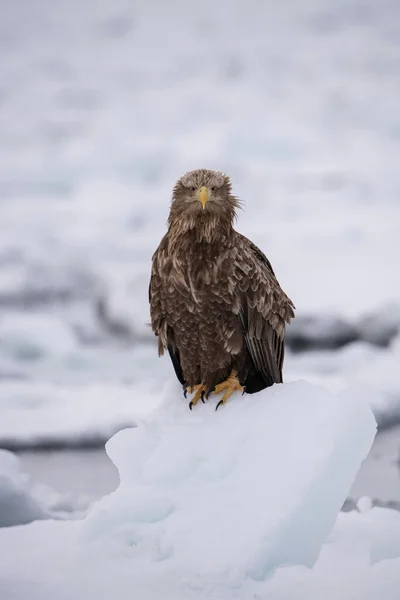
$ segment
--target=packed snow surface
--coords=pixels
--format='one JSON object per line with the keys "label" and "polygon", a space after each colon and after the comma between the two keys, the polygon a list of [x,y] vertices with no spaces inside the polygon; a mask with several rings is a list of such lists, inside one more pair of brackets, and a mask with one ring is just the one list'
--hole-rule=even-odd
{"label": "packed snow surface", "polygon": [[[248,598],[252,597],[301,598],[300,589],[308,591],[311,599],[336,577],[341,577],[342,591],[330,597],[336,600],[346,598],[347,585],[344,575],[349,574],[349,590],[354,586],[357,573],[362,572],[369,584],[392,600],[395,571],[391,561],[400,564],[400,538],[394,534],[400,531],[400,515],[387,511],[369,510],[369,505],[360,503],[363,514],[343,515],[334,523],[359,468],[370,449],[376,432],[376,423],[368,403],[351,391],[337,395],[305,382],[278,385],[253,396],[234,395],[226,405],[215,412],[216,397],[190,411],[176,382],[165,385],[162,405],[132,429],[121,430],[107,444],[107,452],[119,470],[120,484],[117,490],[94,504],[84,520],[65,523],[47,521],[0,532],[0,552],[4,558],[0,565],[0,584],[4,600],[23,600],[28,585],[41,600],[49,600],[58,588],[64,598],[79,600],[106,598],[111,591],[123,600],[132,596],[147,600],[156,595],[168,598]],[[43,541],[37,549],[37,538]]]}
{"label": "packed snow surface", "polygon": [[86,531],[95,536],[105,530],[108,536],[111,521],[112,529],[129,528],[129,543],[134,543],[136,560],[143,568],[154,562],[170,562],[172,568],[183,568],[192,579],[197,572],[220,580],[250,577],[261,580],[274,568],[287,564],[313,564],[347,495],[361,462],[368,452],[374,439],[376,424],[368,405],[348,394],[336,396],[304,382],[278,386],[253,396],[239,397],[216,413],[213,400],[190,415],[185,402],[176,405],[177,385],[168,387],[164,395],[171,398],[153,420],[140,425],[135,429],[120,431],[107,445],[107,452],[119,470],[121,482],[119,491],[102,502],[87,520]]}

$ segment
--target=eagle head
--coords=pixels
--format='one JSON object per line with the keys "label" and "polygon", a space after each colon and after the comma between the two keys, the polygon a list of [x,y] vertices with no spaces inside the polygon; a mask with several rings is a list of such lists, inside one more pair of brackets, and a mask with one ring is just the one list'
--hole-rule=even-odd
{"label": "eagle head", "polygon": [[198,169],[184,174],[176,183],[173,189],[169,223],[179,222],[186,225],[186,229],[191,229],[213,223],[217,226],[222,223],[231,226],[237,210],[240,204],[237,198],[232,195],[232,185],[229,177],[221,172],[205,169]]}

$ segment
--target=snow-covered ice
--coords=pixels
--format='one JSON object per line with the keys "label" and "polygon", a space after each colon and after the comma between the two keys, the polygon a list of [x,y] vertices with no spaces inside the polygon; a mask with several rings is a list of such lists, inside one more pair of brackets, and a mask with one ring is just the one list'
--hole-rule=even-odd
{"label": "snow-covered ice", "polygon": [[[296,596],[299,584],[305,589],[321,591],[325,580],[340,576],[346,594],[346,582],[343,578],[350,566],[343,556],[350,555],[352,568],[363,569],[376,589],[382,591],[378,571],[390,572],[389,560],[400,562],[399,514],[365,509],[362,513],[337,517],[356,474],[374,439],[377,425],[367,402],[352,391],[336,395],[319,386],[298,382],[273,387],[255,396],[234,396],[226,406],[215,413],[215,398],[190,413],[177,383],[166,384],[162,405],[134,428],[121,431],[107,443],[107,452],[119,470],[120,484],[116,491],[93,505],[84,520],[65,523],[36,523],[0,533],[0,553],[8,549],[0,565],[0,585],[6,600],[23,598],[29,581],[42,600],[48,600],[59,586],[66,598],[106,598],[111,589],[122,599],[130,597],[133,589],[140,600],[160,595],[167,598],[235,598]],[[12,551],[22,545],[24,549],[17,558]],[[34,547],[39,537],[43,542],[39,550]],[[327,573],[328,560],[333,571]],[[347,597],[331,595],[338,600]]]}
{"label": "snow-covered ice", "polygon": [[112,596],[121,600],[153,600],[160,597],[169,600],[260,600],[266,598],[276,600],[378,600],[398,600],[400,561],[400,513],[386,509],[373,508],[369,513],[341,513],[313,568],[295,566],[278,569],[267,581],[258,582],[248,579],[239,586],[209,586],[199,577],[196,585],[188,586],[186,581],[179,580],[174,573],[162,578],[149,579],[147,575],[136,571],[129,552],[112,544],[83,546],[80,539],[82,523],[78,521],[68,522],[56,522],[42,521],[23,527],[0,530],[0,547],[2,559],[0,566],[0,592],[2,600],[52,600],[57,597],[63,600],[106,600]]}
{"label": "snow-covered ice", "polygon": [[[344,501],[361,463],[368,453],[375,435],[376,424],[368,405],[350,393],[337,396],[303,382],[277,386],[255,396],[240,397],[215,414],[215,403],[210,400],[206,408],[201,406],[194,416],[187,411],[187,402],[175,403],[180,391],[178,385],[168,386],[164,396],[171,398],[152,421],[147,421],[134,429],[121,431],[107,445],[107,452],[119,470],[122,485],[115,494],[102,501],[89,517],[85,529],[91,536],[123,529],[124,543],[133,544],[135,560],[144,568],[154,561],[169,561],[173,569],[183,567],[193,578],[197,572],[222,580],[248,577],[263,579],[275,568],[287,564],[304,564],[312,567]],[[230,534],[233,522],[235,526],[234,540]]]}

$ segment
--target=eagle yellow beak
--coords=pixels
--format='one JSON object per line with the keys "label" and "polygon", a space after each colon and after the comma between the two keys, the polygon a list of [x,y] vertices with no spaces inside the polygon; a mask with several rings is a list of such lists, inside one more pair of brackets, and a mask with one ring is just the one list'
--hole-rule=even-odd
{"label": "eagle yellow beak", "polygon": [[205,186],[201,186],[203,187],[200,187],[197,193],[199,199],[202,204],[204,210],[206,204],[209,198],[209,189]]}

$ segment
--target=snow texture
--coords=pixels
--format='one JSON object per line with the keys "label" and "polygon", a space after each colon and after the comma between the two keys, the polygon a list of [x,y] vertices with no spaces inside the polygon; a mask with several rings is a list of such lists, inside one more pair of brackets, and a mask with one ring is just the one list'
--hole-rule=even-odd
{"label": "snow texture", "polygon": [[[107,452],[119,470],[121,485],[117,493],[103,501],[87,520],[86,531],[95,536],[105,528],[130,530],[130,543],[134,543],[136,559],[144,568],[154,561],[169,561],[173,569],[178,565],[193,578],[197,571],[212,578],[240,580],[244,578],[263,579],[276,567],[289,564],[313,565],[351,486],[361,462],[367,455],[374,439],[376,424],[368,405],[346,393],[337,397],[303,382],[274,387],[255,396],[239,397],[215,414],[215,402],[199,407],[194,417],[188,413],[186,403],[168,402],[155,419],[133,429],[119,432],[107,445]],[[179,393],[178,386],[169,386],[164,394],[173,398]],[[235,539],[229,536],[233,522],[235,526]]]}
{"label": "snow texture", "polygon": [[336,395],[304,381],[277,386],[252,397],[234,396],[222,410],[214,411],[216,398],[190,412],[175,383],[166,384],[163,404],[136,427],[119,432],[107,443],[107,452],[119,470],[121,484],[115,492],[93,505],[85,520],[65,522],[36,522],[21,528],[3,529],[0,533],[0,589],[2,600],[23,600],[26,596],[48,600],[56,593],[66,600],[104,600],[112,594],[122,600],[161,597],[171,600],[210,598],[216,600],[264,598],[303,600],[324,597],[330,600],[377,600],[383,594],[387,600],[397,600],[400,566],[400,513],[386,509],[371,508],[369,502],[359,501],[359,512],[338,513],[353,480],[375,437],[376,424],[367,402],[354,392]]}

